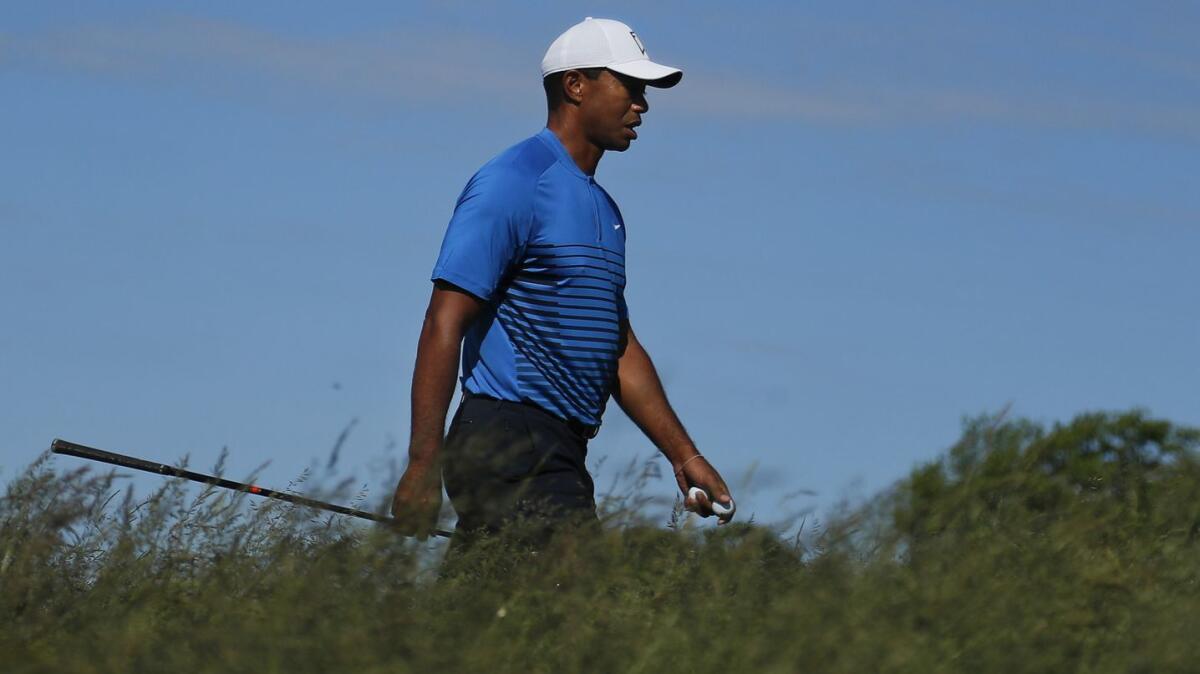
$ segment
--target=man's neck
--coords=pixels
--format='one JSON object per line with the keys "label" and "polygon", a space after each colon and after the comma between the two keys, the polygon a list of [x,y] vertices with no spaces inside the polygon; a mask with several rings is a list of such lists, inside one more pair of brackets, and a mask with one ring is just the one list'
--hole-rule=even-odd
{"label": "man's neck", "polygon": [[600,160],[603,155],[604,150],[589,142],[577,125],[575,125],[570,118],[553,117],[547,121],[547,127],[554,133],[576,164],[586,175],[593,176]]}

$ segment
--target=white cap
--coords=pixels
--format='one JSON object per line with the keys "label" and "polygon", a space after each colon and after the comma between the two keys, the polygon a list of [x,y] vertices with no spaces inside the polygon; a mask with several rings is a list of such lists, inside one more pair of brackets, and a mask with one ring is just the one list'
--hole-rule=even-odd
{"label": "white cap", "polygon": [[559,36],[550,46],[542,62],[542,76],[571,69],[603,67],[633,78],[646,81],[648,85],[663,88],[673,87],[682,77],[682,70],[651,62],[641,41],[629,26],[619,21],[588,17],[583,21],[573,26]]}

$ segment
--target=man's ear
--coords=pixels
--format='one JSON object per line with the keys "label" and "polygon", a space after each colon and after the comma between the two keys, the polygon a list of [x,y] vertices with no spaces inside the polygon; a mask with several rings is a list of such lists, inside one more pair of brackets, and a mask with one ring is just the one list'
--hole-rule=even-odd
{"label": "man's ear", "polygon": [[578,105],[582,102],[587,78],[583,73],[577,70],[566,70],[562,77],[563,100],[572,104]]}

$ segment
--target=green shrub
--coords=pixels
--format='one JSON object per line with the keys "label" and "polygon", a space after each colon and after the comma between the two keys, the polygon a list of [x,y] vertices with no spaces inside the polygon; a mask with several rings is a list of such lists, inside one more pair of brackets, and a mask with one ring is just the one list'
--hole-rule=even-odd
{"label": "green shrub", "polygon": [[1200,529],[1200,433],[1132,412],[1088,415],[1050,428],[988,416],[968,422],[962,438],[942,459],[919,468],[885,494],[832,520],[816,538],[787,540],[763,526],[736,523],[722,528],[660,527],[631,510],[589,536],[564,534],[535,554],[502,537],[486,541],[452,563],[439,566],[434,546],[303,509],[208,489],[196,494],[174,480],[143,500],[117,489],[112,475],[56,471],[44,457],[9,485],[0,506],[0,672],[663,672],[1127,672],[1194,671],[1193,635],[1200,629],[1197,533]]}

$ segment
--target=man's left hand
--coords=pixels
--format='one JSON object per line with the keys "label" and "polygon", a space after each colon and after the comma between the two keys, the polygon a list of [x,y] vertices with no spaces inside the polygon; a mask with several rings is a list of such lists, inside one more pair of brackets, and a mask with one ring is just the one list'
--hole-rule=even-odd
{"label": "man's left hand", "polygon": [[[685,508],[704,517],[715,516],[710,498],[726,506],[732,504],[733,500],[728,487],[718,472],[703,456],[695,455],[691,460],[687,460],[674,468],[678,485],[685,498]],[[698,487],[706,492],[693,499],[688,493],[691,487]],[[719,516],[719,524],[726,524],[734,515],[731,513],[725,517]]]}

